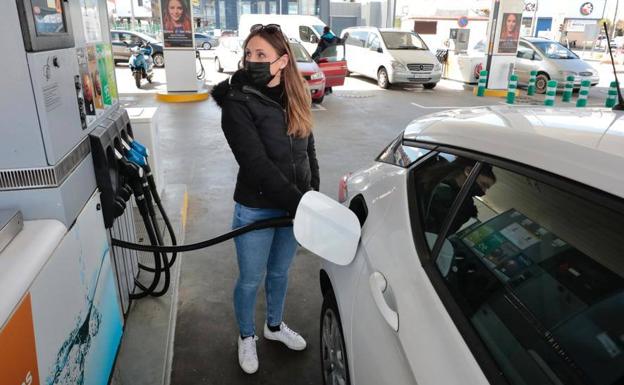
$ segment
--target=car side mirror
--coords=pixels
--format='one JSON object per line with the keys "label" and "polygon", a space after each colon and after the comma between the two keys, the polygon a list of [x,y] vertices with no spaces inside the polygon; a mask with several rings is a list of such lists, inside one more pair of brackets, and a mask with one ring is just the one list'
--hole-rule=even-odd
{"label": "car side mirror", "polygon": [[349,209],[323,194],[315,191],[308,191],[302,198],[297,209],[294,221],[294,235],[299,244],[315,254],[328,261],[340,265],[349,265],[355,257],[361,234],[361,228],[357,216]]}
{"label": "car side mirror", "polygon": [[126,46],[129,46],[129,43],[128,42],[124,40],[124,41],[121,42]]}
{"label": "car side mirror", "polygon": [[376,48],[371,48],[371,51],[374,51],[379,53],[383,53],[383,49],[380,47]]}
{"label": "car side mirror", "polygon": [[309,42],[315,44],[319,42],[317,41],[319,41],[317,36],[315,35],[311,35],[309,39]]}

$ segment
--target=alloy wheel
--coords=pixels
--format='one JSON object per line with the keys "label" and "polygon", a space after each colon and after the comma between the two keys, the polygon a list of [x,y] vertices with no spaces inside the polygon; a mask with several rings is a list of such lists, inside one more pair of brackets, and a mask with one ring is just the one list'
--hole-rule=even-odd
{"label": "alloy wheel", "polygon": [[343,339],[339,321],[333,309],[327,308],[323,316],[322,333],[322,348],[323,374],[326,385],[344,385],[348,384],[347,379],[347,370],[345,356],[345,349],[343,343]]}

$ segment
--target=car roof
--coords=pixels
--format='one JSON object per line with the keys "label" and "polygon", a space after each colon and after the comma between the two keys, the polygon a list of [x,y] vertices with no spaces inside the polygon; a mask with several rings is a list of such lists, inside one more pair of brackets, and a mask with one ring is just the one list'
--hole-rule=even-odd
{"label": "car roof", "polygon": [[404,132],[404,139],[456,147],[491,155],[527,165],[574,180],[620,197],[624,197],[624,114],[604,108],[554,108],[523,106],[493,106],[487,107],[455,109],[426,116],[410,123]]}

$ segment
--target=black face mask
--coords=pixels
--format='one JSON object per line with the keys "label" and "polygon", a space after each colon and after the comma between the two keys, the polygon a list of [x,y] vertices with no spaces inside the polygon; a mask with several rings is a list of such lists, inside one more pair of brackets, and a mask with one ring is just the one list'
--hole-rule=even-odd
{"label": "black face mask", "polygon": [[270,65],[276,62],[279,58],[272,62],[259,62],[245,61],[245,70],[248,74],[249,78],[254,85],[260,87],[266,86],[276,75],[272,75],[270,72]]}

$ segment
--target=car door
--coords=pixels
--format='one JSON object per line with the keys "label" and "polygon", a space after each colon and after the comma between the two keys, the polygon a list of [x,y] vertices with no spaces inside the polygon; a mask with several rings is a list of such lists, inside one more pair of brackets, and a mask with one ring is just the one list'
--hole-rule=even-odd
{"label": "car door", "polygon": [[128,60],[130,55],[129,50],[126,44],[124,44],[121,38],[122,33],[118,32],[111,32],[111,40],[113,51],[114,60]]}
{"label": "car door", "polygon": [[524,42],[520,40],[518,47],[517,55],[515,63],[515,71],[518,76],[519,82],[523,84],[527,84],[529,80],[530,76],[530,72],[537,69],[537,64],[539,61],[539,56],[531,46]]}
{"label": "car door", "polygon": [[344,53],[345,49],[345,45],[333,45],[321,52],[317,61],[318,64],[325,76],[326,82],[326,87],[340,86],[344,85],[347,69],[347,64]]}
{"label": "car door", "polygon": [[[563,384],[618,383],[624,376],[622,337],[624,333],[624,269],[621,225],[624,221],[624,201],[550,173],[485,156],[464,153],[465,157],[446,154],[431,156],[414,168],[408,183],[407,194],[414,240],[427,279],[408,271],[404,278],[413,277],[413,309],[427,310],[427,316],[405,312],[402,301],[405,288],[395,289],[396,309],[400,324],[418,327],[399,329],[399,340],[419,385],[460,383]],[[389,286],[400,280],[399,271],[392,271],[392,262],[383,266],[377,261],[378,269],[383,268]],[[418,301],[435,297],[439,306],[426,306]],[[397,245],[401,240],[391,235],[385,241]],[[407,270],[411,266],[405,262],[400,269]],[[380,260],[392,259],[387,252]],[[431,329],[431,320],[438,324]],[[388,212],[395,217],[399,212]]]}
{"label": "car door", "polygon": [[369,33],[369,34],[365,48],[366,50],[366,59],[363,64],[365,65],[365,75],[375,79],[377,78],[377,72],[379,68],[383,65],[383,50],[381,46],[381,42],[380,37],[376,32]]}
{"label": "car door", "polygon": [[298,26],[299,34],[299,39],[301,43],[311,56],[315,51],[319,42],[319,38],[314,30],[308,26],[304,25]]}
{"label": "car door", "polygon": [[365,47],[368,36],[368,32],[359,30],[350,30],[346,43],[346,48],[347,64],[349,71],[364,74],[365,68],[363,61],[366,58],[365,53]]}
{"label": "car door", "polygon": [[[431,153],[416,163],[414,171],[396,169],[381,183],[383,187],[370,193],[375,197],[375,211],[383,211],[383,218],[377,218],[378,224],[376,233],[361,237],[367,260],[359,275],[354,303],[351,335],[352,353],[350,360],[355,385],[396,384],[436,385],[441,384],[488,384],[487,380],[463,341],[423,268],[417,249],[428,246],[420,236],[417,247],[413,231],[415,224],[421,221],[412,213],[412,205],[421,206],[417,200],[422,198],[422,212],[426,209],[443,218],[436,223],[443,223],[448,211],[463,185],[461,181],[448,188],[441,183],[447,178],[454,179],[476,163],[452,155]],[[419,191],[411,175],[420,175],[428,191]],[[433,230],[427,237],[433,245],[436,237]],[[434,201],[433,194],[440,198]]]}

